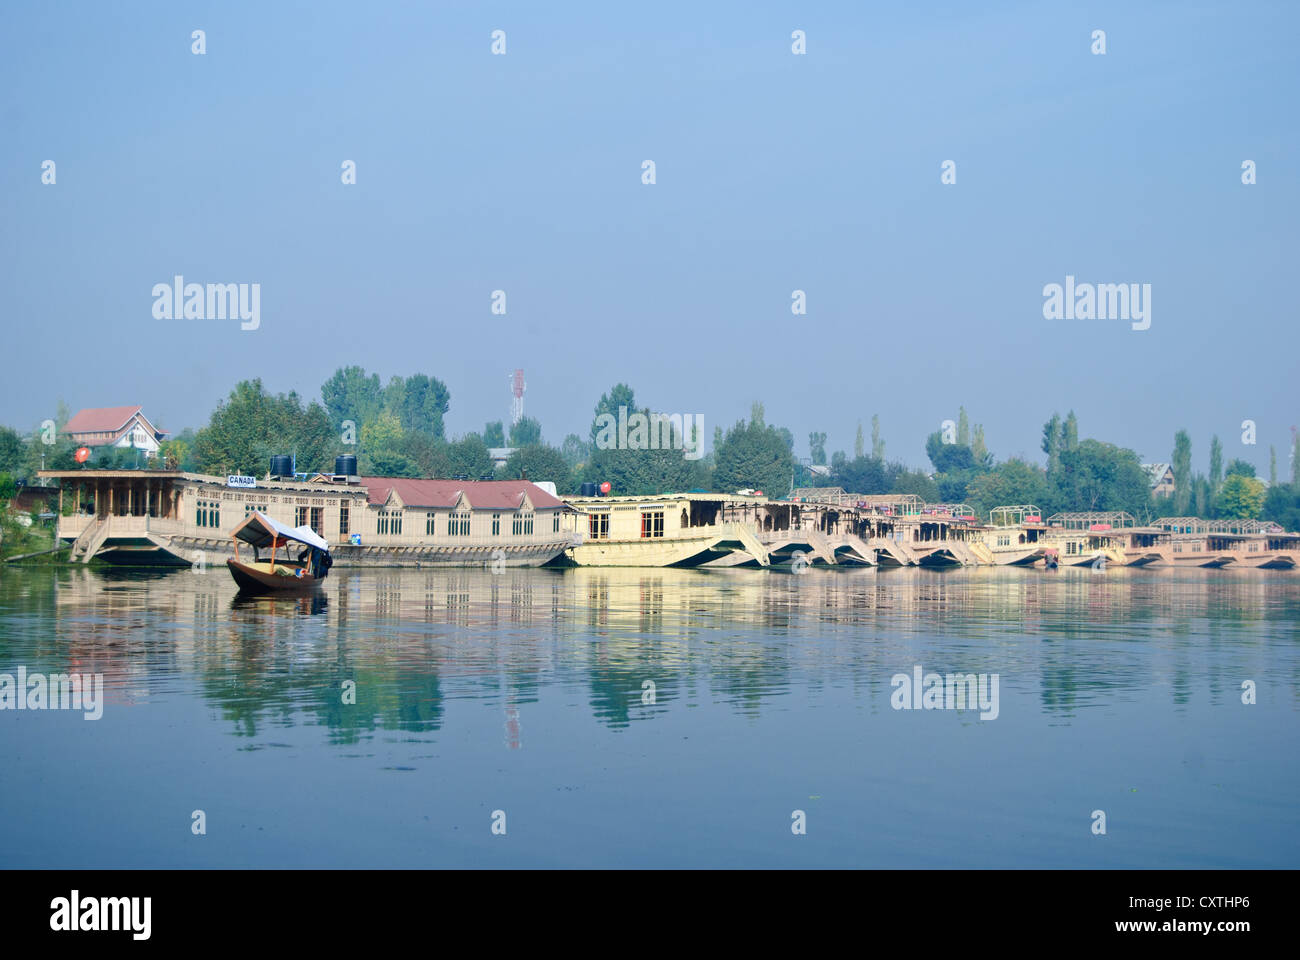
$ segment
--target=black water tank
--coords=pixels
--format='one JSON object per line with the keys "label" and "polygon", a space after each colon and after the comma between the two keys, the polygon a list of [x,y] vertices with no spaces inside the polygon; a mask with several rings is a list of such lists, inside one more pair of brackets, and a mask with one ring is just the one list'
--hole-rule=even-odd
{"label": "black water tank", "polygon": [[294,472],[293,465],[293,460],[292,456],[277,455],[271,457],[270,464],[270,475],[273,477],[292,477]]}
{"label": "black water tank", "polygon": [[580,486],[580,496],[585,497],[593,497],[597,495],[597,484],[594,482],[583,482]]}
{"label": "black water tank", "polygon": [[355,476],[358,472],[356,455],[338,455],[335,461],[334,474],[341,476]]}

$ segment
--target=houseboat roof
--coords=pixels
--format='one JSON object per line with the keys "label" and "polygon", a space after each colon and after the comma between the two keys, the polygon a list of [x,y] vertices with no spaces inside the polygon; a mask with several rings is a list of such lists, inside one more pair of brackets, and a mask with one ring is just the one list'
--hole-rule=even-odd
{"label": "houseboat roof", "polygon": [[765,497],[725,493],[671,492],[656,494],[636,495],[568,496],[563,499],[565,503],[586,508],[613,503],[617,504],[652,503],[672,501],[691,501],[764,503],[769,502]]}
{"label": "houseboat roof", "polygon": [[391,493],[395,492],[403,505],[414,507],[445,508],[456,507],[463,492],[472,509],[515,510],[523,504],[525,495],[535,510],[563,509],[565,504],[531,481],[521,480],[467,481],[463,480],[371,477],[362,476],[359,484],[367,489],[369,504],[382,505],[387,502]]}

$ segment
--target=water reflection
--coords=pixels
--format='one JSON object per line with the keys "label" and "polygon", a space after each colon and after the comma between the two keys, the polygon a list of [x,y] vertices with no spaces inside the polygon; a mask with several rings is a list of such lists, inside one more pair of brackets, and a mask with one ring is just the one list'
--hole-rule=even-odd
{"label": "water reflection", "polygon": [[[726,704],[739,715],[759,717],[797,688],[815,697],[846,689],[872,712],[887,709],[889,677],[920,662],[927,670],[999,673],[1005,690],[1031,694],[1042,714],[1066,723],[1082,709],[1158,695],[1179,708],[1201,698],[1215,704],[1238,695],[1241,678],[1282,670],[1294,698],[1300,669],[1295,653],[1300,577],[1256,571],[1056,571],[987,570],[929,571],[813,570],[801,576],[759,571],[597,570],[428,570],[336,571],[317,596],[238,598],[224,571],[120,572],[67,568],[7,570],[0,578],[0,667],[103,673],[109,706],[142,703],[159,692],[194,689],[235,736],[253,738],[276,726],[320,725],[334,744],[352,744],[388,729],[428,735],[444,728],[448,703],[462,698],[499,704],[504,748],[526,747],[520,711],[548,688],[579,693],[591,715],[609,728],[622,728],[701,701]],[[344,702],[347,681],[355,682],[355,703]],[[642,697],[646,679],[655,682],[654,698]]]}

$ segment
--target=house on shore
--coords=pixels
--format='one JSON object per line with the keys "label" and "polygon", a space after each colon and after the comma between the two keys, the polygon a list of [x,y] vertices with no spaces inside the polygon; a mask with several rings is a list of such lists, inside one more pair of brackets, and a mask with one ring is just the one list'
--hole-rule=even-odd
{"label": "house on shore", "polygon": [[92,449],[98,447],[135,448],[141,450],[146,457],[153,457],[169,434],[152,424],[143,413],[141,405],[103,408],[87,408],[79,411],[60,431],[75,443]]}

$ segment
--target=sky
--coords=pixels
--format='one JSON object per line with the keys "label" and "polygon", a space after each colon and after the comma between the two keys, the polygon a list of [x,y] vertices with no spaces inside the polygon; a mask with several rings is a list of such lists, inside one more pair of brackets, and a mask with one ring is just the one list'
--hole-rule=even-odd
{"label": "sky", "polygon": [[[384,378],[427,372],[450,387],[449,433],[461,434],[510,415],[509,374],[526,370],[525,409],[552,443],[588,430],[599,395],[623,381],[654,411],[701,415],[707,439],[763,402],[768,422],[791,429],[802,457],[810,430],[827,432],[827,452],[852,451],[857,424],[879,414],[887,457],[925,466],[924,439],[963,405],[996,456],[1042,459],[1041,426],[1055,412],[1076,411],[1081,434],[1133,448],[1147,461],[1169,461],[1176,429],[1190,430],[1196,469],[1206,469],[1211,434],[1266,477],[1271,444],[1285,477],[1297,404],[1297,184],[1300,3],[859,3],[27,3],[0,5],[0,315],[8,355],[0,395],[0,422],[28,431],[57,409],[138,404],[167,431],[200,426],[239,379],[260,377],[268,388],[314,398],[336,367],[358,364]],[[1045,319],[1044,286],[1075,282],[1151,284],[1150,329],[1122,319]],[[260,321],[156,318],[154,285],[187,282],[260,284]],[[493,290],[506,291],[506,315],[491,313]],[[1242,443],[1242,421],[1255,421],[1257,443]],[[806,315],[792,313],[793,291],[805,291]],[[806,54],[793,53],[793,31],[804,31]],[[505,54],[491,52],[496,30],[505,31]],[[655,183],[643,183],[644,160],[655,161]]]}

